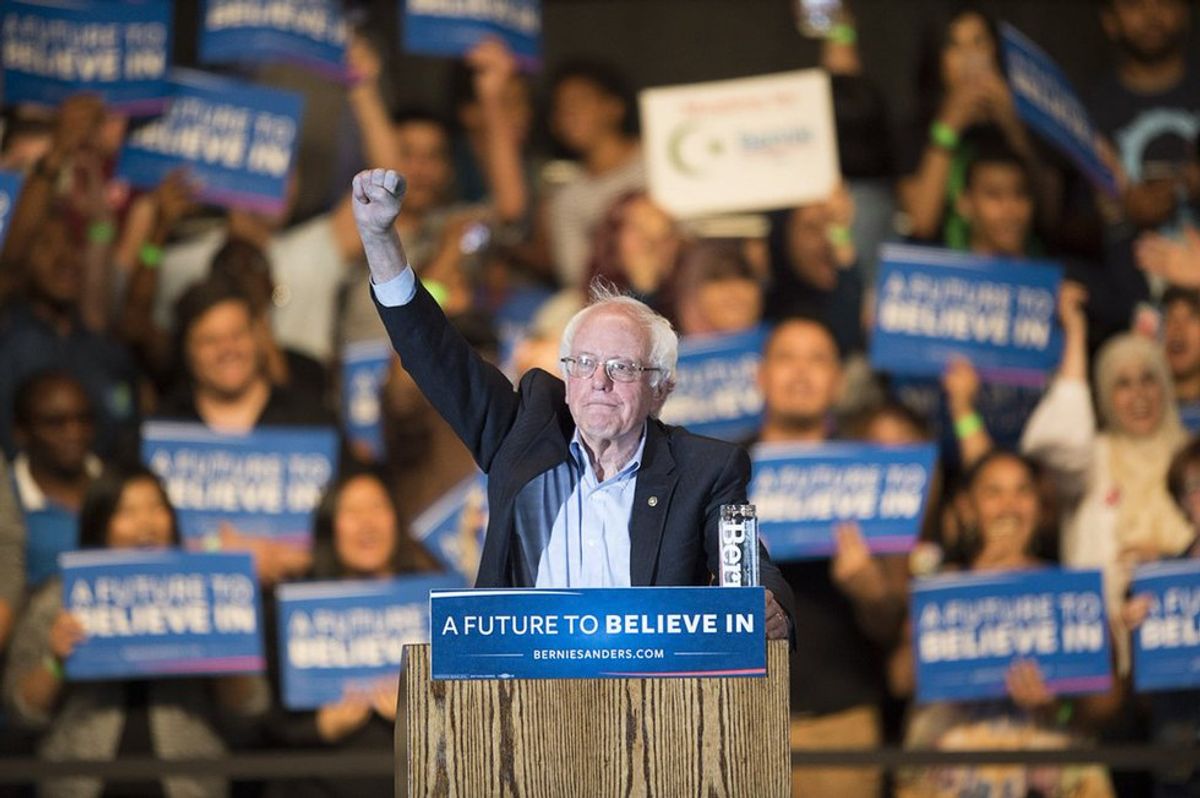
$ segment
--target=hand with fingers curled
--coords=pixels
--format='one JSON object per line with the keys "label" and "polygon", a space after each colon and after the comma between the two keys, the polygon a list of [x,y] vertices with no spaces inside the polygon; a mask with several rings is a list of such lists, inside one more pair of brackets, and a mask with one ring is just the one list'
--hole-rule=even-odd
{"label": "hand with fingers curled", "polygon": [[361,171],[352,180],[352,207],[355,221],[363,238],[391,235],[394,222],[400,213],[407,186],[405,178],[393,170],[374,169]]}

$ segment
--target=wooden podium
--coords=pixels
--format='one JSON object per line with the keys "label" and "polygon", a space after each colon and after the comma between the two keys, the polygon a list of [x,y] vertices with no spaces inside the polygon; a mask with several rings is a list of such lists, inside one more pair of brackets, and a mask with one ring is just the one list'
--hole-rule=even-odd
{"label": "wooden podium", "polygon": [[535,796],[581,798],[600,796],[789,796],[790,789],[787,641],[768,641],[766,678],[683,678],[431,681],[429,645],[406,645],[406,666],[400,681],[400,702],[396,730],[396,796]]}

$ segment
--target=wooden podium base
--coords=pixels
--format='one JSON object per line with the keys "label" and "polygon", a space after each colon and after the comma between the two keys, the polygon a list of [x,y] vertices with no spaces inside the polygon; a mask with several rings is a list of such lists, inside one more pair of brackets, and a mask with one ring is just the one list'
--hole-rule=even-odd
{"label": "wooden podium base", "polygon": [[544,796],[548,798],[592,798],[596,796],[702,796],[757,797],[788,796],[790,791],[790,753],[788,731],[788,651],[786,641],[769,641],[767,678],[694,678],[431,681],[429,645],[407,646],[396,733],[396,796]]}

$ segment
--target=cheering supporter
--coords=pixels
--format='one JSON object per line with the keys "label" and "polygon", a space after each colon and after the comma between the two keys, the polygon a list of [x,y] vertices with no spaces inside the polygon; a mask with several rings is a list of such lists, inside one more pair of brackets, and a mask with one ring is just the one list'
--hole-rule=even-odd
{"label": "cheering supporter", "polygon": [[[803,641],[790,661],[791,748],[873,748],[882,742],[880,706],[884,696],[882,655],[896,639],[904,613],[903,589],[895,590],[880,574],[902,572],[903,558],[872,558],[858,529],[852,525],[837,528],[834,558],[780,563],[780,569],[795,593],[796,627]],[[830,439],[830,415],[843,383],[839,349],[833,333],[818,320],[795,318],[779,322],[765,344],[758,380],[764,400],[763,424],[756,442],[818,445]],[[797,768],[792,771],[793,796],[880,795],[881,774],[870,769]]]}
{"label": "cheering supporter", "polygon": [[586,283],[590,285],[594,279],[601,278],[617,289],[638,298],[675,321],[674,282],[684,244],[682,235],[674,219],[643,191],[633,191],[622,196],[613,203],[595,229]]}
{"label": "cheering supporter", "polygon": [[[428,553],[402,530],[396,505],[381,476],[368,470],[345,474],[329,487],[314,516],[314,578],[322,580],[351,579],[376,580],[439,569]],[[276,712],[268,724],[270,735],[276,744],[302,748],[325,748],[337,751],[392,751],[398,696],[395,678],[381,680],[373,691],[347,693],[340,702],[322,706],[314,712]],[[391,779],[335,778],[275,782],[267,789],[266,796],[283,798],[343,798],[389,794],[393,783]]]}
{"label": "cheering supporter", "polygon": [[854,217],[853,201],[844,186],[839,186],[828,200],[813,203],[788,211],[772,213],[769,237],[770,279],[764,291],[764,317],[773,321],[797,314],[819,319],[834,332],[839,350],[849,355],[861,351],[864,346],[862,277],[856,266],[857,253],[849,227]]}
{"label": "cheering supporter", "polygon": [[966,227],[967,235],[965,249],[979,255],[1021,258],[1030,252],[1034,205],[1028,166],[998,133],[981,132],[966,167],[962,190],[956,202],[956,209]]}
{"label": "cheering supporter", "polygon": [[579,287],[584,284],[592,239],[607,209],[623,194],[642,189],[645,182],[645,168],[639,144],[636,99],[625,78],[610,65],[575,60],[560,66],[550,81],[550,128],[557,142],[581,162],[582,171],[558,189],[551,198],[548,213],[551,250],[559,281],[566,287]]}
{"label": "cheering supporter", "polygon": [[[1095,399],[1103,426],[1099,430],[1087,379],[1085,292],[1075,284],[1065,283],[1060,292],[1059,314],[1064,332],[1063,355],[1058,374],[1031,417],[1022,436],[1021,450],[1053,471],[1063,510],[1061,548],[1062,562],[1069,567],[1095,567],[1104,570],[1106,600],[1114,613],[1120,606],[1133,564],[1180,552],[1192,539],[1192,530],[1167,493],[1166,476],[1172,456],[1187,441],[1173,398],[1170,372],[1160,347],[1146,339],[1129,333],[1112,339],[1099,350],[1095,366]],[[1124,654],[1119,661],[1123,672],[1128,668]]]}
{"label": "cheering supporter", "polygon": [[[1115,709],[1116,693],[1060,701],[1047,686],[1035,662],[1020,659],[1011,665],[1005,678],[1008,700],[988,702],[940,702],[917,707],[908,720],[905,748],[951,750],[1025,748],[1039,749],[1075,747]],[[972,537],[967,570],[974,572],[1003,572],[1036,569],[1043,564],[1031,552],[1039,515],[1037,480],[1033,464],[1018,455],[996,449],[975,463],[965,481],[965,505],[971,516],[969,524],[979,532]],[[945,767],[901,771],[895,795],[905,798],[924,796],[1004,795],[1081,796],[1114,796],[1106,771],[1096,766],[1060,766],[1029,768],[1019,766]]]}
{"label": "cheering supporter", "polygon": [[[264,425],[332,425],[332,416],[324,409],[319,397],[301,395],[272,384],[259,338],[255,334],[255,318],[251,301],[237,287],[215,278],[194,286],[178,301],[176,347],[187,378],[159,407],[160,418],[201,423],[213,429],[231,433],[247,433]],[[303,572],[311,565],[308,553],[273,541],[244,539],[233,530],[225,528],[223,545],[230,548],[248,548],[254,553],[260,577],[266,585]]]}
{"label": "cheering supporter", "polygon": [[930,28],[919,68],[919,153],[912,161],[909,172],[899,185],[900,206],[907,216],[908,233],[916,239],[941,242],[954,248],[966,248],[967,230],[957,206],[967,165],[971,159],[977,137],[987,129],[996,130],[1027,165],[1041,212],[1057,209],[1057,188],[1038,158],[1035,147],[1017,113],[1000,65],[998,39],[994,22],[972,5],[958,9],[942,27]]}
{"label": "cheering supporter", "polygon": [[[356,262],[362,251],[354,228],[348,195],[331,211],[284,230],[298,186],[293,173],[285,208],[271,215],[242,209],[230,209],[223,225],[166,248],[159,268],[149,270],[142,276],[153,285],[155,323],[169,329],[172,310],[181,295],[208,272],[214,255],[231,237],[249,241],[267,253],[275,286],[272,321],[279,343],[324,363],[331,362],[334,347],[339,285],[349,272],[345,268]],[[347,62],[357,81],[348,93],[349,104],[360,132],[367,158],[374,164],[399,164],[395,132],[378,87],[381,61],[364,39],[355,35],[347,48]]]}
{"label": "cheering supporter", "polygon": [[1182,408],[1200,402],[1200,291],[1169,286],[1162,299],[1164,321],[1163,328],[1165,354],[1171,373],[1176,399]]}
{"label": "cheering supporter", "polygon": [[686,249],[680,261],[676,278],[676,298],[673,314],[681,336],[736,333],[754,328],[762,319],[762,300],[761,287],[743,253],[738,241],[699,241]]}
{"label": "cheering supporter", "polygon": [[[43,731],[38,750],[40,757],[53,761],[88,760],[110,761],[121,757],[156,756],[162,759],[220,758],[227,749],[217,726],[219,720],[235,731],[267,711],[269,698],[263,680],[245,676],[230,676],[207,680],[164,679],[115,682],[65,682],[62,666],[86,635],[80,619],[63,608],[61,581],[53,579],[32,596],[14,634],[8,669],[4,679],[4,699],[18,721]],[[138,469],[108,471],[90,486],[80,516],[80,546],[91,549],[165,549],[180,542],[174,514],[162,485],[150,471]],[[160,782],[102,782],[86,778],[47,779],[39,787],[42,796],[219,796],[228,794],[228,784],[215,777],[175,776]]]}
{"label": "cheering supporter", "polygon": [[57,572],[57,554],[76,548],[78,540],[78,516],[89,485],[103,469],[101,461],[92,451],[95,435],[95,423],[91,404],[80,382],[62,371],[45,371],[32,376],[17,391],[14,410],[14,423],[18,454],[12,464],[13,480],[26,528],[26,573],[30,587],[36,587]]}
{"label": "cheering supporter", "polygon": [[51,368],[66,370],[84,385],[97,418],[96,452],[102,456],[111,456],[132,448],[137,422],[139,377],[132,355],[110,337],[88,329],[81,319],[85,293],[84,267],[78,232],[57,211],[45,217],[38,226],[20,270],[20,289],[10,296],[0,312],[0,440],[9,456],[15,453],[12,432],[13,404],[17,387],[30,375]]}

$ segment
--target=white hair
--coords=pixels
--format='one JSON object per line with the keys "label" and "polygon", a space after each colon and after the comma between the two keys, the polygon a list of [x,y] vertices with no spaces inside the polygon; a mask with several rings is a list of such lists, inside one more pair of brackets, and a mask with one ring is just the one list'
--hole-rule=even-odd
{"label": "white hair", "polygon": [[610,284],[598,279],[590,285],[590,298],[588,304],[572,316],[563,331],[560,346],[560,358],[571,354],[575,334],[584,319],[591,313],[602,310],[614,311],[624,313],[644,329],[650,341],[649,366],[659,369],[650,373],[649,386],[656,388],[663,386],[671,387],[678,358],[678,337],[669,320],[636,298],[623,294]]}

